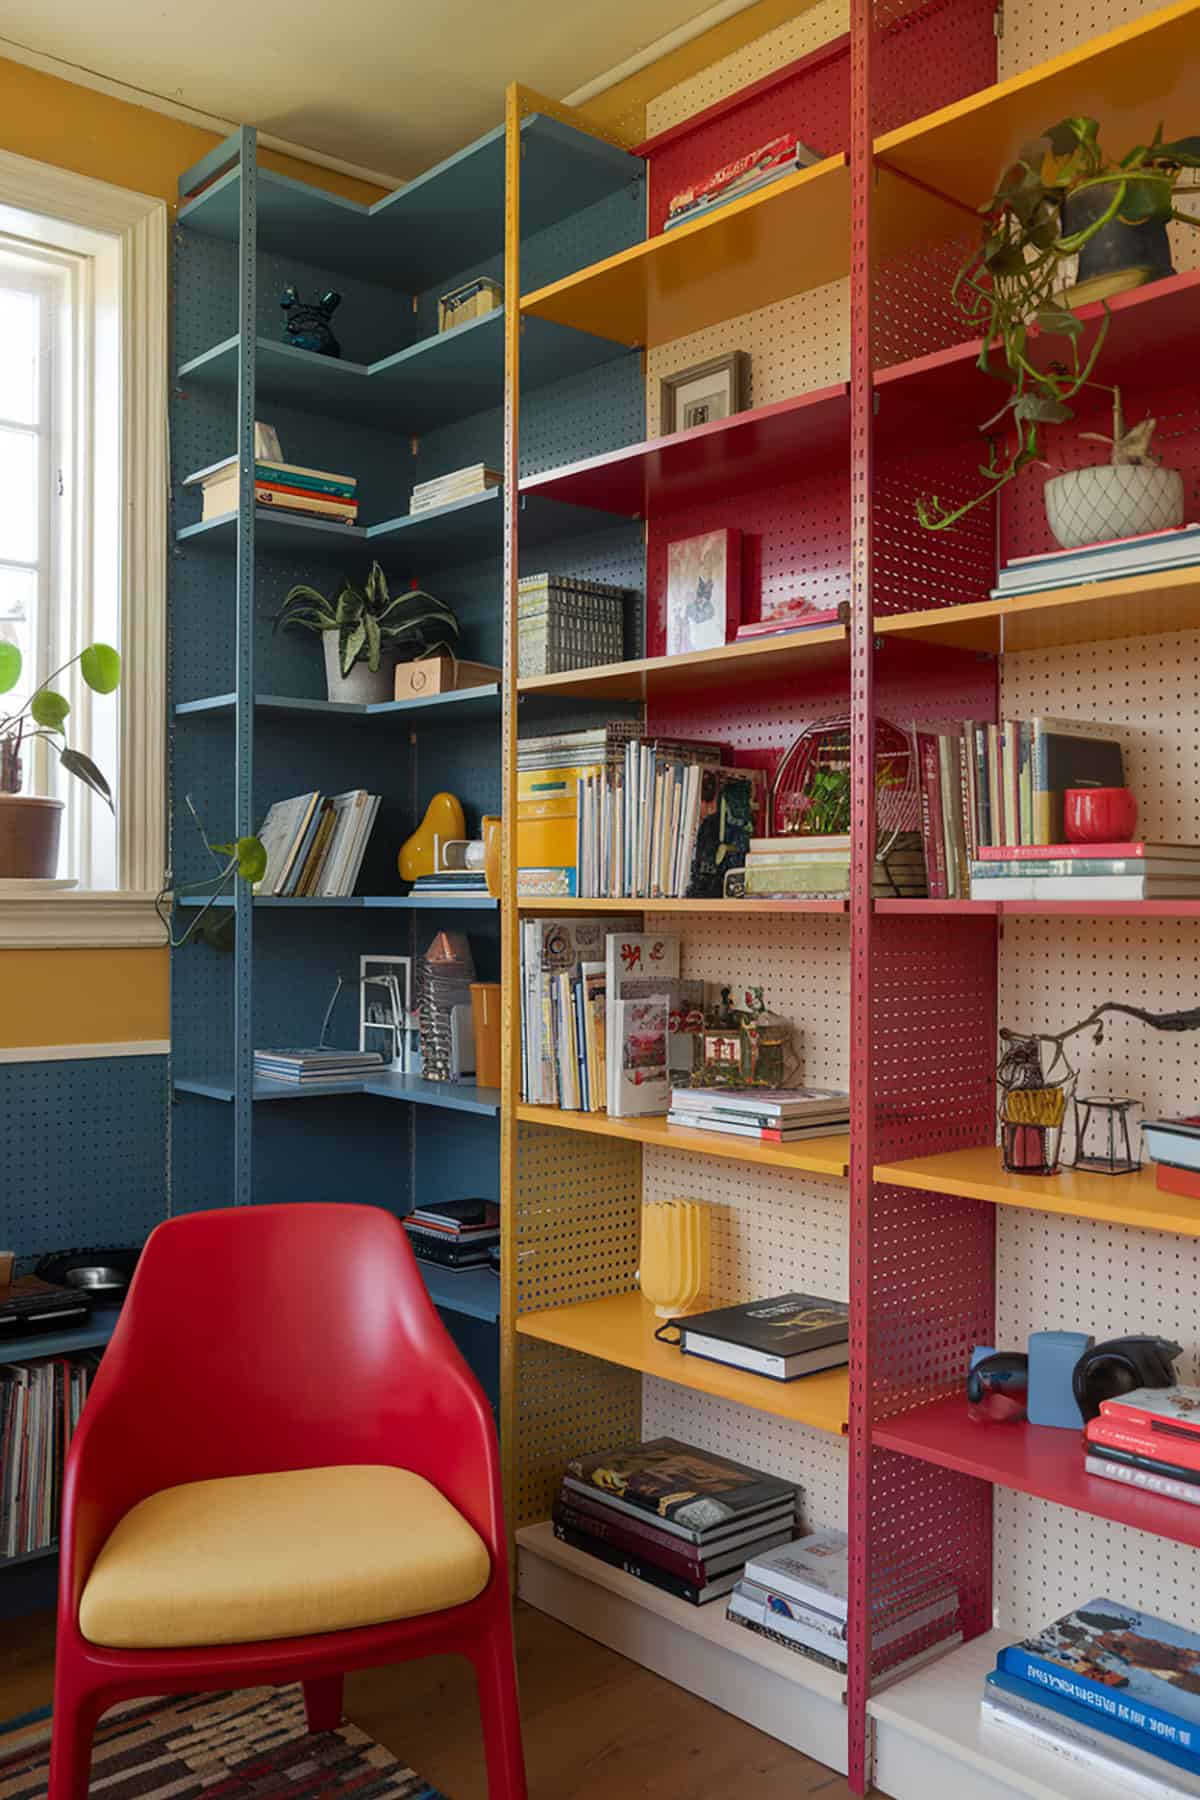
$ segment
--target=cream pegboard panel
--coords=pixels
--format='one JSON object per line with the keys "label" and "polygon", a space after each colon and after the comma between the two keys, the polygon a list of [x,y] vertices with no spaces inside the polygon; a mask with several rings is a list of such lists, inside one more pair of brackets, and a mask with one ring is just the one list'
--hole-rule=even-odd
{"label": "cream pegboard panel", "polygon": [[847,1460],[845,1440],[730,1403],[697,1394],[649,1378],[643,1383],[642,1434],[646,1437],[670,1435],[793,1482],[801,1488],[801,1518],[804,1529],[845,1528],[847,1501]]}
{"label": "cream pegboard panel", "polygon": [[515,1527],[548,1519],[568,1459],[582,1450],[629,1442],[639,1436],[641,1378],[637,1374],[572,1351],[518,1336],[516,1340],[516,1389],[519,1399],[516,1421],[515,1492],[508,1497]]}
{"label": "cream pegboard panel", "polygon": [[849,30],[849,0],[818,0],[804,8],[798,3],[797,16],[648,102],[646,125],[648,136],[666,130],[744,86],[761,79]]}
{"label": "cream pegboard panel", "polygon": [[654,437],[661,433],[660,382],[664,376],[734,350],[747,351],[751,360],[750,393],[747,404],[756,407],[788,399],[809,390],[849,380],[849,281],[843,279],[659,346],[648,352],[646,363],[646,436]]}

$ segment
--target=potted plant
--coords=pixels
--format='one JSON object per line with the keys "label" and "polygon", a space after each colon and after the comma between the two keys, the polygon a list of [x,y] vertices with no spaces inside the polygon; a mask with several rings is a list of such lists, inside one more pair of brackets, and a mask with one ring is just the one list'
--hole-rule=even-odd
{"label": "potted plant", "polygon": [[[918,518],[928,530],[945,530],[989,500],[1025,467],[1043,461],[1043,427],[1073,419],[1073,402],[1083,390],[1103,386],[1092,379],[1109,328],[1108,308],[1089,350],[1082,355],[1083,322],[1071,308],[1173,272],[1166,230],[1171,220],[1200,224],[1175,204],[1185,172],[1200,167],[1200,137],[1163,143],[1160,128],[1151,144],[1136,147],[1117,163],[1103,153],[1096,119],[1075,117],[1061,121],[1005,168],[991,199],[982,207],[983,239],[956,275],[952,294],[982,342],[977,367],[1010,387],[1006,403],[980,427],[991,439],[980,492],[964,503],[949,508],[934,495],[917,501]],[[1149,449],[1152,419],[1127,432],[1118,390],[1108,386],[1115,414],[1109,465],[1073,473],[1071,486],[1088,488],[1089,537],[1058,536],[1064,510],[1046,492],[1050,528],[1065,546],[1182,523],[1182,486],[1174,472],[1158,469]],[[1065,344],[1062,357],[1034,359],[1032,342],[1047,335]],[[1067,289],[1068,265],[1078,257],[1078,285]],[[1178,491],[1178,513],[1165,502]]]}
{"label": "potted plant", "polygon": [[[87,686],[99,694],[113,693],[119,683],[122,663],[118,652],[106,644],[93,643],[62,665],[13,712],[0,714],[0,879],[52,879],[57,871],[63,801],[53,798],[22,793],[24,749],[38,739],[54,747],[62,767],[99,795],[112,810],[112,795],[105,776],[88,756],[67,744],[63,725],[71,709],[67,698],[49,685],[76,663]],[[21,679],[22,657],[17,645],[0,641],[0,695],[10,693]]]}
{"label": "potted plant", "polygon": [[440,652],[454,654],[459,632],[456,616],[448,605],[419,588],[392,595],[380,564],[374,561],[361,589],[343,575],[330,598],[305,583],[291,588],[276,618],[276,625],[319,632],[324,641],[328,697],[331,701],[369,703],[392,699],[395,664]]}

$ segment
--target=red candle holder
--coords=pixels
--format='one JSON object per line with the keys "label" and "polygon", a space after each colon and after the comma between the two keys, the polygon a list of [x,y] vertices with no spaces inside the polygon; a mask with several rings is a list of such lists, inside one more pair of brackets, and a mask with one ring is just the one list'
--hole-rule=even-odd
{"label": "red candle holder", "polygon": [[1076,788],[1066,790],[1064,798],[1064,828],[1067,841],[1073,843],[1117,843],[1132,840],[1137,825],[1137,803],[1132,791],[1126,787]]}

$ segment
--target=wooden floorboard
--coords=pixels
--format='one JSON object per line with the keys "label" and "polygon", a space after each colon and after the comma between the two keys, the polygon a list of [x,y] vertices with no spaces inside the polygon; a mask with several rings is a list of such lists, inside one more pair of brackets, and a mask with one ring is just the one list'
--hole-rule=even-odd
{"label": "wooden floorboard", "polygon": [[[850,1790],[840,1776],[533,1609],[520,1605],[516,1616],[523,1720],[531,1800],[664,1800],[726,1800],[735,1793],[739,1800],[849,1800]],[[454,1800],[488,1800],[472,1677],[466,1663],[446,1657],[358,1675],[347,1681],[346,1708],[349,1717]],[[53,1617],[47,1613],[0,1623],[0,1721],[49,1703],[52,1691]]]}

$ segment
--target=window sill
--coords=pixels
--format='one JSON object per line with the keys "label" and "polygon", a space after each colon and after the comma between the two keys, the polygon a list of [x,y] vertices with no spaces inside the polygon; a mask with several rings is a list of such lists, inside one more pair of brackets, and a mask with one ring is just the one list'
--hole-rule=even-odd
{"label": "window sill", "polygon": [[71,890],[47,891],[25,895],[0,892],[0,949],[105,948],[165,947],[166,934],[151,893]]}

